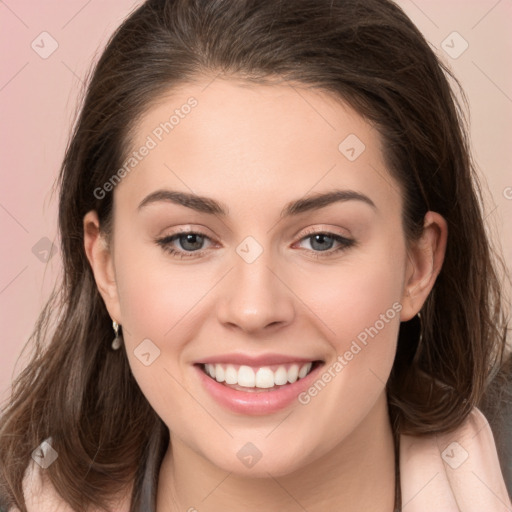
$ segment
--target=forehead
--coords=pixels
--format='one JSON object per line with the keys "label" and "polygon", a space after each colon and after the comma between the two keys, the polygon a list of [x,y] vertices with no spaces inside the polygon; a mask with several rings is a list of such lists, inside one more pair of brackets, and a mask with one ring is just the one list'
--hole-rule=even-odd
{"label": "forehead", "polygon": [[[345,102],[331,93],[289,82],[272,85],[257,85],[241,81],[218,79],[209,82],[183,85],[152,101],[150,107],[134,127],[136,145],[143,142],[145,136],[152,133],[159,139],[159,126],[163,129],[162,139],[178,138],[181,132],[188,137],[191,128],[196,132],[206,150],[217,147],[221,138],[226,147],[236,147],[238,151],[248,153],[250,149],[254,151],[263,145],[279,150],[276,156],[292,148],[297,154],[318,144],[320,136],[325,144],[337,151],[337,142],[346,129],[352,129],[363,137],[371,129],[364,119]],[[163,125],[170,120],[172,127],[168,134]],[[376,132],[369,143],[373,145],[379,142]],[[297,146],[297,141],[309,144]],[[193,102],[195,106],[187,106]]]}
{"label": "forehead", "polygon": [[183,85],[172,90],[155,101],[132,129],[131,150],[136,152],[144,147],[148,148],[116,189],[132,204],[155,189],[167,187],[199,194],[251,199],[275,197],[280,199],[279,205],[287,201],[285,196],[296,197],[311,191],[342,187],[374,193],[376,203],[397,200],[398,187],[385,168],[379,132],[345,102],[330,93],[287,82],[275,85],[257,85],[244,82],[218,79]]}

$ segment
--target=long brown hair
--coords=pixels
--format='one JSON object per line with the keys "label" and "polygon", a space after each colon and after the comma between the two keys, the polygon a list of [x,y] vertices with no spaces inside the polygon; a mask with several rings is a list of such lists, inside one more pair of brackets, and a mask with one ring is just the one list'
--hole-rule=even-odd
{"label": "long brown hair", "polygon": [[503,363],[507,321],[500,289],[500,274],[484,227],[480,190],[470,155],[463,111],[450,87],[451,73],[436,57],[426,40],[398,6],[385,0],[149,0],[134,11],[114,33],[90,77],[83,104],[63,161],[60,176],[59,224],[64,271],[62,279],[41,314],[29,343],[35,347],[32,359],[13,384],[12,395],[3,410],[0,432],[0,492],[7,506],[15,504],[25,512],[21,480],[34,449],[49,436],[59,458],[44,472],[59,494],[78,512],[92,505],[108,510],[109,498],[133,481],[132,511],[140,500],[140,483],[147,460],[159,460],[168,440],[168,431],[139,388],[131,372],[124,350],[111,351],[112,325],[84,252],[83,217],[89,210],[97,210],[103,231],[109,235],[113,192],[100,199],[94,191],[105,184],[122,165],[130,148],[130,135],[136,121],[167,91],[205,76],[241,79],[261,84],[284,80],[336,94],[372,123],[380,133],[389,170],[402,186],[404,197],[403,226],[408,241],[421,234],[425,212],[438,211],[448,222],[449,239],[443,268],[421,312],[421,319],[401,324],[395,363],[386,389],[395,433],[421,434],[448,431],[460,425],[474,406],[480,404],[491,378]]}

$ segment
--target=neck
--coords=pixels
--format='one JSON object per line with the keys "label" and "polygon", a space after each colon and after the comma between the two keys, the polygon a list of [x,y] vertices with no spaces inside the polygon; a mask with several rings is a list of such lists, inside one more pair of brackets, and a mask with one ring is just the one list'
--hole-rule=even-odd
{"label": "neck", "polygon": [[384,392],[365,418],[346,439],[325,455],[297,471],[277,478],[250,478],[219,469],[201,456],[171,436],[171,442],[161,465],[157,495],[157,512],[175,512],[182,511],[219,512],[227,510],[242,510],[246,512],[259,512],[263,509],[269,512],[292,512],[302,508],[311,512],[330,510],[381,512],[390,512],[394,511],[395,485],[395,460],[393,436],[388,414],[386,398]]}

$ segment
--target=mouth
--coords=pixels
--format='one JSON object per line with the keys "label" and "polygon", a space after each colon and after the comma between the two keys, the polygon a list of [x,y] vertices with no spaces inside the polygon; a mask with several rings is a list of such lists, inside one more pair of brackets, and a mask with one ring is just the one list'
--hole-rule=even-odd
{"label": "mouth", "polygon": [[305,378],[319,366],[323,363],[319,359],[314,361],[258,366],[240,365],[224,363],[207,364],[201,363],[199,365],[200,369],[210,378],[218,383],[235,390],[247,392],[271,392],[288,386],[300,380]]}
{"label": "mouth", "polygon": [[278,356],[255,359],[233,357],[229,356],[195,363],[194,366],[201,385],[207,395],[223,408],[240,415],[259,416],[272,414],[299,403],[298,399],[299,395],[312,385],[318,377],[321,368],[325,363],[321,360],[296,359]]}

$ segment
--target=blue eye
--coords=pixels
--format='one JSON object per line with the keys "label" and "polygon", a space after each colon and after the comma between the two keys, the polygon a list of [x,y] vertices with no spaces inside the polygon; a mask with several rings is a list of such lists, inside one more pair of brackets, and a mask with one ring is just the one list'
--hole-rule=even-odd
{"label": "blue eye", "polygon": [[353,244],[353,240],[348,239],[344,237],[330,233],[322,232],[319,232],[312,234],[305,237],[301,240],[310,240],[311,246],[315,252],[322,252],[329,251],[333,246],[335,242],[339,243],[340,247],[330,252],[335,252],[346,248]]}
{"label": "blue eye", "polygon": [[[181,258],[194,256],[198,253],[202,253],[202,244],[204,240],[210,238],[201,233],[193,232],[183,232],[177,234],[165,237],[161,239],[157,240],[157,244],[161,246],[165,251],[176,257]],[[183,250],[177,250],[171,245],[178,239]]]}

